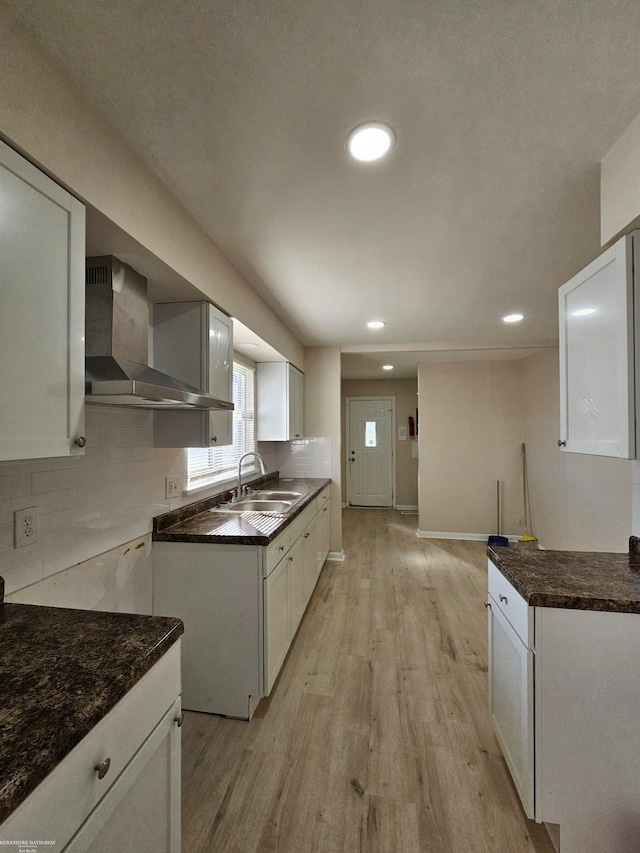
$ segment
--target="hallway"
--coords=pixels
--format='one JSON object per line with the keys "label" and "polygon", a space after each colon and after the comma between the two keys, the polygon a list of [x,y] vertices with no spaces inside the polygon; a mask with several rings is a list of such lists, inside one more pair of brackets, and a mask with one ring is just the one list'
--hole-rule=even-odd
{"label": "hallway", "polygon": [[187,853],[357,853],[554,853],[544,829],[525,818],[489,724],[486,697],[486,560],[484,543],[416,539],[416,518],[392,510],[344,510],[345,563],[326,563],[272,696],[261,703],[251,723],[187,712],[183,732],[183,850]]}

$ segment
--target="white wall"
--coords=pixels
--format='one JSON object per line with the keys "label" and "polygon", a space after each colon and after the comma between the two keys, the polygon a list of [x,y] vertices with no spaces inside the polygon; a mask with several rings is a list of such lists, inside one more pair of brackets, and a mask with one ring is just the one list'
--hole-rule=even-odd
{"label": "white wall", "polygon": [[[632,529],[640,531],[640,462],[560,452],[557,443],[559,432],[559,373],[557,348],[550,348],[517,362],[426,364],[419,365],[420,439],[420,504],[419,529],[475,533],[495,531],[495,479],[505,481],[503,533],[521,533],[517,520],[523,513],[521,463],[521,441],[526,443],[533,528],[529,530],[545,549],[625,552]],[[639,485],[632,486],[632,477]]]}
{"label": "white wall", "polygon": [[0,113],[2,117],[1,136],[52,175],[83,201],[88,202],[228,313],[238,318],[299,368],[304,370],[304,351],[296,338],[243,278],[162,183],[114,132],[93,103],[80,93],[60,68],[45,57],[21,25],[4,15],[0,20]]}
{"label": "white wall", "polygon": [[473,534],[483,537],[496,532],[496,480],[503,482],[502,534],[519,534],[523,528],[516,521],[522,514],[521,449],[524,433],[524,413],[521,399],[522,361],[498,361],[494,362],[425,362],[418,365],[419,413],[419,531]]}
{"label": "white wall", "polygon": [[525,431],[534,533],[544,548],[565,550],[625,552],[628,548],[628,538],[632,531],[632,462],[625,460],[561,452],[557,445],[559,433],[559,380],[558,349],[549,349],[530,357],[523,362],[523,378],[521,395],[525,408]]}
{"label": "white wall", "polygon": [[331,552],[342,553],[341,469],[340,465],[341,441],[340,397],[341,391],[341,359],[339,346],[306,348],[305,353],[305,400],[304,425],[305,435],[326,437],[331,440],[332,474],[331,503]]}

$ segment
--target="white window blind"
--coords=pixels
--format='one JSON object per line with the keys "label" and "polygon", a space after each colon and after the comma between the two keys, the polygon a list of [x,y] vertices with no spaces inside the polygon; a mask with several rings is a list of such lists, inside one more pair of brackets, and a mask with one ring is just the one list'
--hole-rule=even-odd
{"label": "white window blind", "polygon": [[[233,370],[233,396],[234,410],[232,414],[233,424],[233,442],[231,446],[216,448],[189,448],[187,452],[188,474],[188,483],[189,487],[230,479],[236,474],[238,462],[242,455],[249,451],[255,451],[255,370],[247,365],[234,361]],[[254,460],[249,459],[243,466],[243,473],[258,469]]]}

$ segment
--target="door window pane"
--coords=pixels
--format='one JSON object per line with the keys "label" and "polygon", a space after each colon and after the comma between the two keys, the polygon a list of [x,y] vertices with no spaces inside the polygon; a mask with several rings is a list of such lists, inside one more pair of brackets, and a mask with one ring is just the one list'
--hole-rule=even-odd
{"label": "door window pane", "polygon": [[376,421],[366,421],[365,424],[365,447],[377,447],[376,432]]}

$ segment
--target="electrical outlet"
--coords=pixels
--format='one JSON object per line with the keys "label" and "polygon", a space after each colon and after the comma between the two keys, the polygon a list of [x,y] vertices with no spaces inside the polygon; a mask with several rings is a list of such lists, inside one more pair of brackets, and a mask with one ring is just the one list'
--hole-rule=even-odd
{"label": "electrical outlet", "polygon": [[38,507],[25,508],[14,512],[14,538],[15,548],[19,548],[28,545],[32,544],[38,540]]}
{"label": "electrical outlet", "polygon": [[517,519],[517,524],[521,526],[522,524],[523,526],[523,517],[522,519],[521,517]]}
{"label": "electrical outlet", "polygon": [[180,479],[179,475],[171,475],[165,477],[165,498],[170,498],[179,496],[180,491]]}

